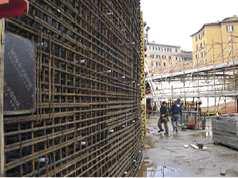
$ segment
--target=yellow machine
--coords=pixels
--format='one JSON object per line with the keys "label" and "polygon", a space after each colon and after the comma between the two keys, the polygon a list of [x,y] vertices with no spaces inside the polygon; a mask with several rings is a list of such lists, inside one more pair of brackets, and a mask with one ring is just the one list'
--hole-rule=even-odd
{"label": "yellow machine", "polygon": [[143,142],[146,132],[146,107],[145,90],[145,81],[144,66],[145,52],[144,35],[144,25],[143,16],[141,12],[141,34],[140,47],[141,69],[141,84],[140,82],[141,90],[141,111],[142,127],[142,140]]}

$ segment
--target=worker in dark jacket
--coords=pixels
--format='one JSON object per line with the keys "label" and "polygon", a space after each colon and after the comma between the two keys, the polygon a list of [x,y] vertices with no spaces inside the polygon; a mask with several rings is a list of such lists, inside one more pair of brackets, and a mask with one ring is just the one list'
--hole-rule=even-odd
{"label": "worker in dark jacket", "polygon": [[169,134],[168,130],[169,132],[168,125],[168,113],[169,115],[168,110],[167,103],[164,101],[163,100],[160,110],[160,117],[158,122],[158,126],[160,130],[158,131],[160,132],[164,131],[162,127],[162,124],[164,124],[165,132],[166,136],[167,135]]}
{"label": "worker in dark jacket", "polygon": [[182,115],[182,107],[180,99],[177,99],[173,104],[171,108],[171,112],[172,120],[173,131],[179,132],[178,131],[178,123],[183,121],[181,121],[182,117],[181,119]]}

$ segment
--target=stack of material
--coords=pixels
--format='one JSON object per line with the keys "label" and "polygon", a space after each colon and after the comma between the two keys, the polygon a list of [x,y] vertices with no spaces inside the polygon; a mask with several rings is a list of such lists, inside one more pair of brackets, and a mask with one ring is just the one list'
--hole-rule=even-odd
{"label": "stack of material", "polygon": [[225,145],[233,148],[238,149],[238,116],[232,115],[232,116],[225,115],[227,116],[222,116],[218,118],[214,118],[212,124],[213,133],[213,137],[214,143],[219,144]]}
{"label": "stack of material", "polygon": [[198,111],[183,111],[183,115],[182,115],[184,123],[183,123],[186,127],[188,129],[200,129],[201,121],[200,115],[199,115]]}

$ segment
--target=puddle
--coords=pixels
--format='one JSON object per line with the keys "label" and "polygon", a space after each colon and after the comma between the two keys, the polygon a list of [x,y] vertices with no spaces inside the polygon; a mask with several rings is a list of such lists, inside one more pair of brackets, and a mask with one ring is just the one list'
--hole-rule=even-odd
{"label": "puddle", "polygon": [[184,175],[184,171],[178,168],[175,168],[165,164],[159,164],[155,165],[149,160],[145,160],[143,163],[139,176],[142,177],[176,177]]}
{"label": "puddle", "polygon": [[163,166],[159,166],[155,168],[152,167],[147,169],[147,175],[145,176],[152,177],[177,177],[181,175],[181,171],[180,171],[177,169],[171,167]]}

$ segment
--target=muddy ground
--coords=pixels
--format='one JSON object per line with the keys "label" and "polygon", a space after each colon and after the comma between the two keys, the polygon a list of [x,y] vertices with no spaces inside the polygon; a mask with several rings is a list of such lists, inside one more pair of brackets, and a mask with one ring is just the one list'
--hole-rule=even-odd
{"label": "muddy ground", "polygon": [[[170,127],[170,136],[165,136],[158,133],[157,123],[157,119],[150,119],[147,123],[147,134],[145,142],[144,158],[144,162],[140,172],[140,176],[151,177],[155,176],[158,177],[175,177],[194,176],[198,177],[209,176],[219,176],[238,177],[238,151],[219,145],[214,145],[212,139],[211,123],[208,119],[206,130],[189,130],[181,131],[177,134],[172,132],[172,130]],[[195,149],[190,146],[190,144],[196,144],[201,142],[207,149],[203,150]],[[189,145],[188,149],[183,145]]]}

